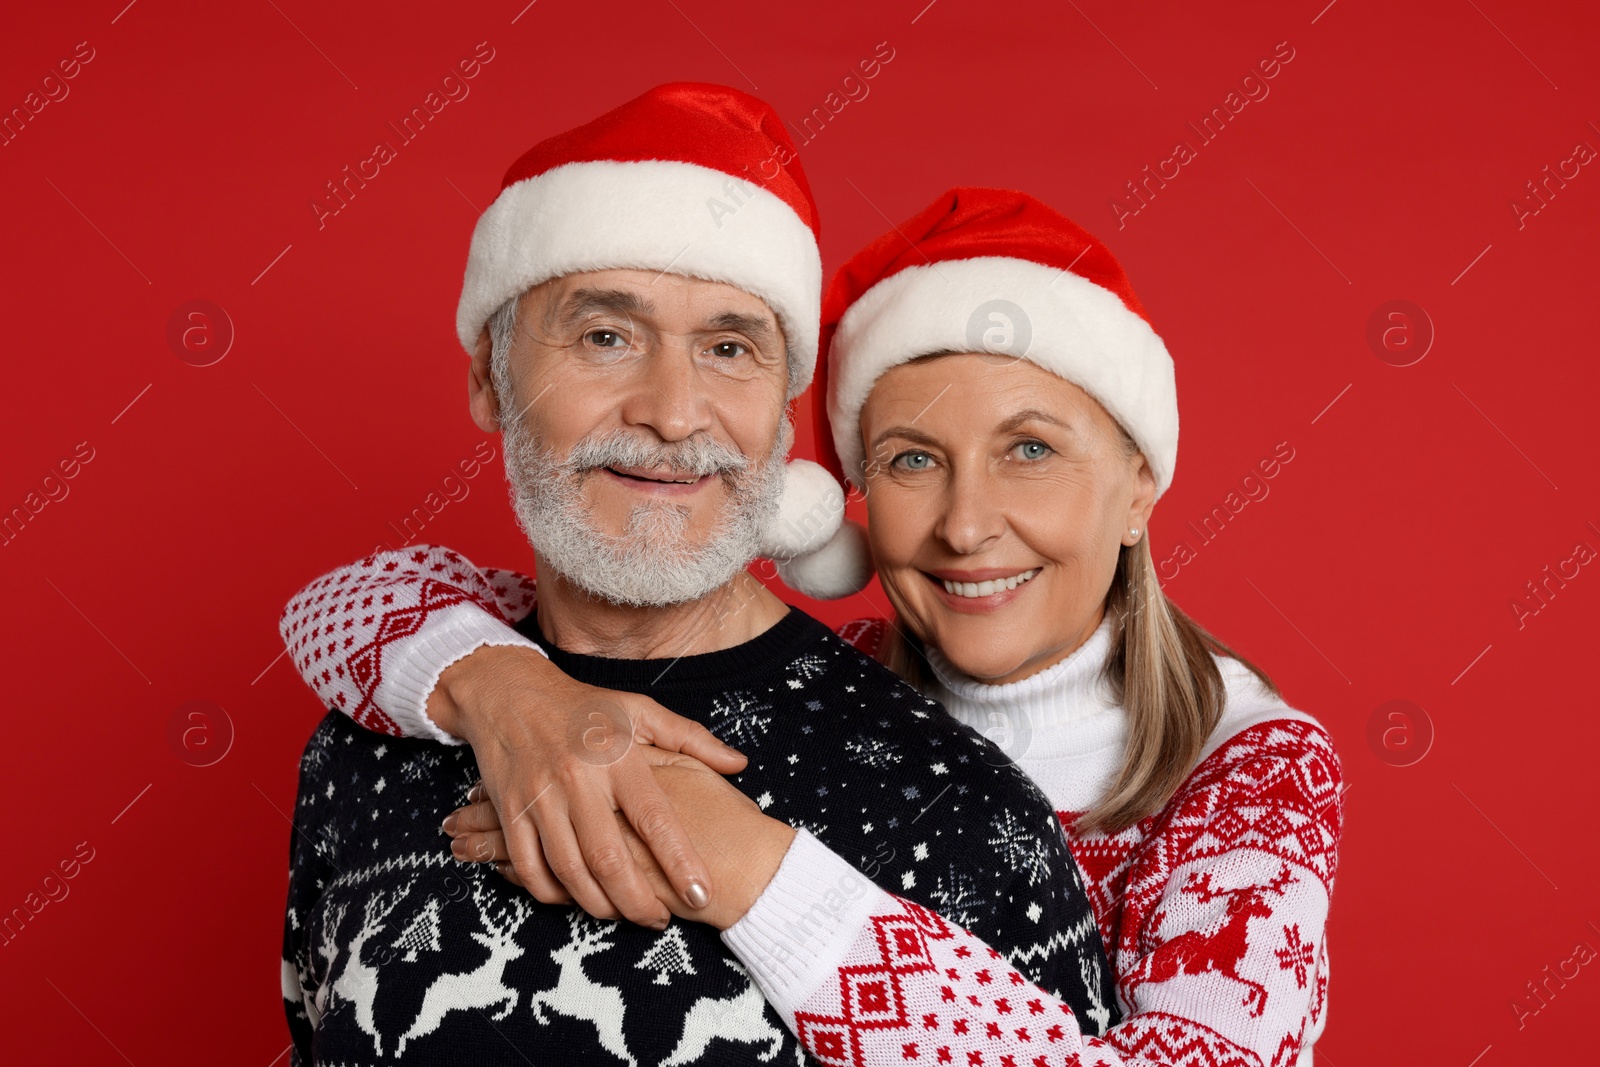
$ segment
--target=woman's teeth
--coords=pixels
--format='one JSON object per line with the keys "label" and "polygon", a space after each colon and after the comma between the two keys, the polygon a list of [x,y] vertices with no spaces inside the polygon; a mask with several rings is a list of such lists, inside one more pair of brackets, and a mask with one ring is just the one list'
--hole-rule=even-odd
{"label": "woman's teeth", "polygon": [[997,593],[1014,589],[1030,580],[1040,571],[1037,567],[1004,579],[999,579],[977,583],[943,580],[943,586],[948,593],[965,598],[985,597]]}

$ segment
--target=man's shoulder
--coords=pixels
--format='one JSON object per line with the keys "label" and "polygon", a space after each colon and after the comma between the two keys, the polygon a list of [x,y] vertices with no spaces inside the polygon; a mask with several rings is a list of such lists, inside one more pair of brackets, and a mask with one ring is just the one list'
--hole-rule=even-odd
{"label": "man's shoulder", "polygon": [[939,739],[959,739],[964,743],[982,742],[981,736],[948,714],[941,702],[927,696],[853,642],[818,624],[819,630],[815,645],[794,659],[789,666],[791,673],[797,668],[803,674],[809,665],[825,661],[840,675],[829,697],[844,706],[865,727],[899,731],[911,726],[924,735]]}
{"label": "man's shoulder", "polygon": [[354,747],[365,747],[401,739],[382,735],[358,725],[345,713],[335,708],[329,708],[310,734],[302,754],[302,770],[309,763],[316,765],[333,759],[343,752]]}
{"label": "man's shoulder", "polygon": [[[859,695],[878,698],[877,702],[861,709],[878,711],[887,722],[879,725],[899,727],[912,720],[927,734],[942,738],[959,738],[966,743],[986,743],[982,736],[950,715],[939,701],[927,696],[872,655],[873,639],[861,639],[852,629],[863,624],[884,624],[882,620],[860,620],[833,631],[812,619],[816,627],[815,646],[795,658],[795,663],[803,664],[808,656],[823,652],[840,667],[847,669],[858,678],[846,684],[845,695],[853,698]],[[996,749],[997,762],[1010,762]],[[861,704],[866,702],[864,698],[847,702]]]}
{"label": "man's shoulder", "polygon": [[812,618],[816,648],[825,650],[841,664],[859,672],[865,684],[897,698],[903,697],[914,703],[943,712],[942,706],[921,694],[918,690],[875,658],[869,647],[865,647],[842,634],[829,629]]}
{"label": "man's shoulder", "polygon": [[[939,701],[927,696],[856,645],[832,631],[819,635],[813,656],[820,652],[837,663],[835,683],[823,691],[821,699],[838,707],[856,747],[879,743],[926,760],[927,769],[938,779],[963,791],[975,787],[1007,797],[1019,810],[1030,809],[1055,817],[1046,797],[1006,751],[988,737],[950,715]],[[799,656],[791,666],[805,672],[805,656]]]}
{"label": "man's shoulder", "polygon": [[392,768],[385,781],[385,788],[418,781],[424,772],[435,770],[447,760],[458,755],[456,749],[428,739],[399,737],[379,733],[353,722],[348,715],[336,709],[329,709],[311,733],[302,752],[299,769],[301,795],[325,790],[335,779],[348,778],[355,769],[373,769]]}
{"label": "man's shoulder", "polygon": [[351,734],[362,731],[345,715],[336,709],[328,709],[306,741],[300,760],[300,773],[303,788],[308,779],[324,778],[341,755],[341,750],[351,744],[356,739]]}

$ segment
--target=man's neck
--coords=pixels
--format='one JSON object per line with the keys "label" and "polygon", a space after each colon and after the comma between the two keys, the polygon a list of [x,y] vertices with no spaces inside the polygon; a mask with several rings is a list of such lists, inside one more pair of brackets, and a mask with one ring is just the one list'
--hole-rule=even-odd
{"label": "man's neck", "polygon": [[541,575],[538,585],[537,624],[543,636],[562,651],[618,659],[650,659],[694,655],[727,649],[754,639],[782,619],[789,608],[752,575],[742,570],[731,581],[699,600],[663,607],[633,607],[614,604],[590,595],[557,572]]}

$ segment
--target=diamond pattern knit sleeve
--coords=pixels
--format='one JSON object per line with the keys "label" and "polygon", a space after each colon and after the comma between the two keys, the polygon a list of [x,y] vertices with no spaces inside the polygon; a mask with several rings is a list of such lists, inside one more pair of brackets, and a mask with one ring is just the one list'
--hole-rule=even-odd
{"label": "diamond pattern knit sleeve", "polygon": [[294,594],[280,618],[279,629],[294,667],[325,704],[375,732],[432,739],[452,745],[462,741],[438,728],[426,715],[425,704],[441,673],[452,663],[483,645],[519,645],[538,650],[537,646],[509,626],[532,612],[537,591],[533,580],[511,570],[480,570],[462,555],[443,547],[417,545],[398,551],[381,552],[325,574]]}

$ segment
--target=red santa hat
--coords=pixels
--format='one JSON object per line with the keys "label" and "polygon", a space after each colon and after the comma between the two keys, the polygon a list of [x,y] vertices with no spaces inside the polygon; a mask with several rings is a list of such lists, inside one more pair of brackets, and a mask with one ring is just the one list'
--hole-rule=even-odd
{"label": "red santa hat", "polygon": [[[551,279],[578,272],[608,269],[654,270],[731,284],[762,299],[774,312],[786,338],[789,398],[808,387],[817,362],[821,288],[818,212],[793,143],[776,111],[750,94],[711,84],[673,83],[658,86],[588,123],[546,139],[527,152],[506,171],[498,197],[480,217],[472,238],[456,322],[459,342],[471,354],[488,319],[505,301]],[[785,560],[816,549],[838,531],[844,510],[842,489],[824,470],[806,461],[791,461],[778,516],[762,554]]]}
{"label": "red santa hat", "polygon": [[[958,187],[858,252],[835,276],[825,300],[822,337],[829,356],[818,377],[817,437],[824,464],[835,474],[864,488],[864,453],[859,424],[861,410],[877,379],[894,366],[933,352],[992,352],[1030,361],[1086,390],[1131,435],[1152,468],[1158,497],[1171,483],[1177,452],[1178,416],[1173,362],[1115,257],[1103,243],[1045,204],[1017,191]],[[835,536],[835,549],[779,566],[787,583],[817,596],[847,596],[871,580],[870,557],[847,546],[864,542],[863,537]]]}

